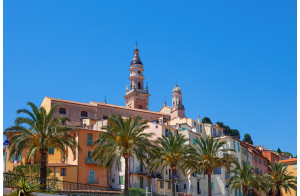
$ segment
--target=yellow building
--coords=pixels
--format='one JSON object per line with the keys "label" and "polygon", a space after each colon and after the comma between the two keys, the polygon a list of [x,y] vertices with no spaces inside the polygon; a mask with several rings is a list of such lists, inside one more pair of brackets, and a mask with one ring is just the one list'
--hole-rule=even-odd
{"label": "yellow building", "polygon": [[[296,177],[297,177],[297,158],[294,158],[290,159],[282,160],[278,161],[281,163],[285,163],[284,164],[286,167],[288,172],[292,175]],[[292,188],[291,190],[291,195],[290,193],[286,193],[285,190],[282,190],[282,196],[293,196],[297,195],[296,190],[295,192]]]}

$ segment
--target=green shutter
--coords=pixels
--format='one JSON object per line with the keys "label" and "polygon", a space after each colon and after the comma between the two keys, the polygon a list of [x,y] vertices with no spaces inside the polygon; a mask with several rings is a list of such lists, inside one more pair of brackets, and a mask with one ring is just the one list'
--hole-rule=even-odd
{"label": "green shutter", "polygon": [[54,154],[54,147],[49,147],[49,154]]}
{"label": "green shutter", "polygon": [[123,182],[123,176],[119,176],[119,184],[121,184],[122,186]]}
{"label": "green shutter", "polygon": [[236,150],[235,141],[234,139],[233,142],[234,150]]}
{"label": "green shutter", "polygon": [[114,177],[112,180],[112,183],[116,182],[115,181]]}
{"label": "green shutter", "polygon": [[184,189],[186,189],[186,184],[184,184]]}
{"label": "green shutter", "polygon": [[143,189],[143,177],[140,177],[140,188]]}
{"label": "green shutter", "polygon": [[214,190],[214,185],[212,181],[211,184],[211,190]]}

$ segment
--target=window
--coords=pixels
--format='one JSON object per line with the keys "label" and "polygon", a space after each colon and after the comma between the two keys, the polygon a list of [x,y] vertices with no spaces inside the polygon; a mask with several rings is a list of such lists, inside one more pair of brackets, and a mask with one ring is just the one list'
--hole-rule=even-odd
{"label": "window", "polygon": [[122,171],[122,162],[120,161],[118,165],[118,171]]}
{"label": "window", "polygon": [[201,194],[200,183],[201,182],[197,181],[197,194]]}
{"label": "window", "polygon": [[217,129],[213,128],[213,136],[216,136],[216,130]]}
{"label": "window", "polygon": [[160,188],[163,189],[164,187],[164,181],[160,181]]}
{"label": "window", "polygon": [[237,157],[237,161],[238,163],[238,159]]}
{"label": "window", "polygon": [[235,141],[236,140],[233,140],[233,144],[234,150],[236,150]]}
{"label": "window", "polygon": [[186,184],[184,184],[184,189],[186,189]]}
{"label": "window", "polygon": [[293,165],[293,169],[297,169],[297,164],[295,162]]}
{"label": "window", "polygon": [[115,179],[113,177],[112,182],[113,183],[115,183]]}
{"label": "window", "polygon": [[138,71],[139,74],[142,72]]}
{"label": "window", "polygon": [[89,170],[89,183],[93,184],[94,182],[95,184],[95,171],[93,170]]}
{"label": "window", "polygon": [[49,154],[54,154],[54,147],[49,147]]}
{"label": "window", "polygon": [[202,133],[202,124],[200,124],[200,133]]}
{"label": "window", "polygon": [[168,182],[168,190],[171,190],[171,182]]}
{"label": "window", "polygon": [[143,184],[144,178],[142,177],[140,177],[140,188],[143,189]]}
{"label": "window", "polygon": [[139,109],[143,109],[143,106],[141,105],[139,105]]}
{"label": "window", "polygon": [[87,144],[88,145],[93,145],[92,137],[93,135],[89,133],[88,135]]}
{"label": "window", "polygon": [[88,157],[87,155],[88,160],[92,160],[92,158],[91,153],[93,152],[89,151],[88,152]]}
{"label": "window", "polygon": [[86,118],[88,117],[88,112],[86,111],[81,111],[81,117]]}
{"label": "window", "polygon": [[104,120],[108,119],[108,116],[103,116],[102,120],[103,119]]}
{"label": "window", "polygon": [[123,183],[123,176],[119,176],[119,184],[122,185]]}
{"label": "window", "polygon": [[170,133],[170,130],[169,129],[165,129],[165,136],[168,137],[169,137]]}
{"label": "window", "polygon": [[66,168],[61,168],[61,176],[66,176]]}
{"label": "window", "polygon": [[194,126],[196,126],[196,122],[194,122]]}
{"label": "window", "polygon": [[169,178],[171,181],[172,177],[172,173],[170,168],[169,170]]}
{"label": "window", "polygon": [[139,81],[138,84],[138,89],[141,89],[141,85]]}
{"label": "window", "polygon": [[193,138],[193,144],[197,144],[196,140],[197,139]]}
{"label": "window", "polygon": [[66,108],[61,108],[63,107],[59,108],[59,114],[66,114],[67,113]]}
{"label": "window", "polygon": [[211,184],[211,190],[214,190],[214,185],[212,181]]}
{"label": "window", "polygon": [[214,169],[214,173],[217,174],[221,174],[221,167],[217,167]]}
{"label": "window", "polygon": [[237,142],[238,146],[238,152],[240,152],[240,144],[241,143]]}
{"label": "window", "polygon": [[217,135],[222,136],[222,134],[221,130],[219,130],[219,134]]}
{"label": "window", "polygon": [[260,174],[262,174],[262,170],[260,170]]}
{"label": "window", "polygon": [[259,158],[259,163],[261,163],[261,158]]}

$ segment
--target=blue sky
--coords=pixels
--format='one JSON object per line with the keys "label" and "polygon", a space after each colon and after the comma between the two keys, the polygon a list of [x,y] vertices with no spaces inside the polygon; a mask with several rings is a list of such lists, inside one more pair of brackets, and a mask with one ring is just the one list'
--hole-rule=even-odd
{"label": "blue sky", "polygon": [[225,1],[158,1],[90,1],[60,0],[42,1],[4,0],[4,129],[13,124],[17,109],[25,107],[26,102],[31,101],[39,105],[45,96],[83,102],[96,101],[103,102],[106,95],[108,103],[125,106],[124,96],[129,74],[129,65],[133,55],[134,46],[137,41],[151,95],[150,100],[150,109],[156,111],[162,107],[165,96],[169,106],[171,102],[171,92],[177,82],[182,90],[187,117],[208,116],[214,122],[221,121],[233,128],[238,129],[242,136],[246,133],[250,133],[255,143],[273,149],[280,147],[282,151],[288,151],[296,155],[296,122],[296,76],[296,1],[268,0],[243,1],[239,0]]}

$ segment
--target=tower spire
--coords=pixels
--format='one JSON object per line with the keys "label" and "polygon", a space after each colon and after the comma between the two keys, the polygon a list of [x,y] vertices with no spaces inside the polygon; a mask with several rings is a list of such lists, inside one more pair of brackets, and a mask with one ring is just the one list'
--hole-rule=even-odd
{"label": "tower spire", "polygon": [[150,94],[148,94],[148,86],[147,84],[145,89],[144,86],[144,82],[145,78],[143,75],[144,68],[139,56],[139,51],[137,47],[137,43],[136,41],[136,46],[134,50],[134,55],[130,64],[130,78],[129,76],[130,83],[129,88],[130,89],[126,90],[126,94],[124,97],[126,100],[126,107],[133,108],[148,110],[148,103]]}

